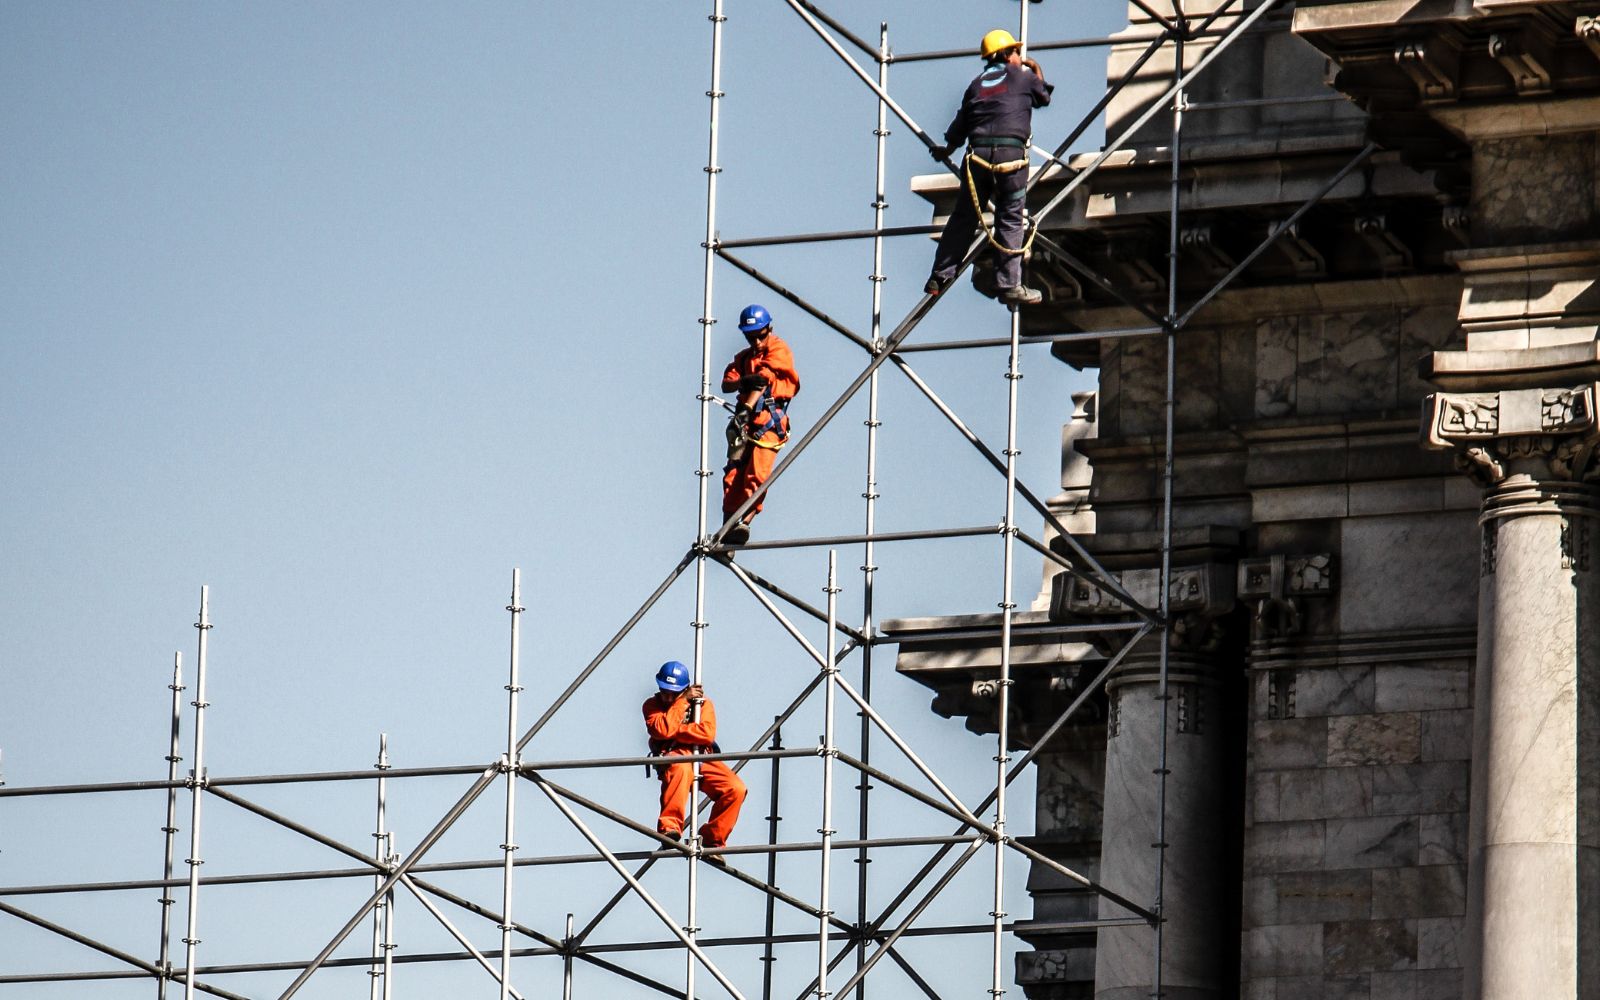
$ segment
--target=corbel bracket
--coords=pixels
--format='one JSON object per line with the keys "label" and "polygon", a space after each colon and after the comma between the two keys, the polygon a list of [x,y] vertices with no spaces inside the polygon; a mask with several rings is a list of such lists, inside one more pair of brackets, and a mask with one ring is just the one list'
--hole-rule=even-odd
{"label": "corbel bracket", "polygon": [[1403,42],[1396,46],[1393,57],[1397,65],[1417,85],[1423,103],[1438,103],[1454,101],[1457,95],[1456,80],[1459,61],[1457,52],[1451,47],[1437,40]]}
{"label": "corbel bracket", "polygon": [[1547,40],[1531,30],[1491,34],[1488,45],[1488,52],[1510,75],[1519,96],[1533,96],[1547,94],[1552,90],[1550,68],[1553,64],[1553,54]]}
{"label": "corbel bracket", "polygon": [[1213,228],[1209,225],[1187,227],[1180,231],[1179,238],[1180,249],[1188,256],[1199,264],[1200,269],[1213,278],[1220,277],[1230,272],[1236,263],[1233,257],[1216,244],[1213,238]]}
{"label": "corbel bracket", "polygon": [[1386,216],[1380,213],[1357,217],[1354,224],[1355,232],[1372,251],[1384,272],[1408,270],[1412,267],[1413,256],[1409,248],[1388,228]]}
{"label": "corbel bracket", "polygon": [[1320,251],[1302,235],[1300,223],[1285,226],[1281,224],[1277,225],[1278,234],[1274,247],[1288,259],[1296,274],[1302,277],[1317,277],[1325,275],[1327,270],[1326,260]]}

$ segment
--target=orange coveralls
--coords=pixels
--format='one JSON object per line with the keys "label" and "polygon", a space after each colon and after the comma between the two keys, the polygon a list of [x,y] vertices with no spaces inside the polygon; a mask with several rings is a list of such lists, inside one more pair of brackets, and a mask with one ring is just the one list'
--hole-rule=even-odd
{"label": "orange coveralls", "polygon": [[[723,481],[724,490],[723,513],[725,519],[741,506],[769,477],[778,457],[776,446],[787,434],[789,425],[786,413],[777,426],[773,426],[773,413],[759,406],[750,431],[753,441],[748,445],[743,457],[725,467]],[[800,383],[789,344],[770,332],[761,345],[744,349],[737,353],[724,372],[721,387],[724,392],[736,392],[742,377],[757,374],[767,381],[767,393],[782,410],[800,390]],[[758,500],[748,514],[747,520],[762,510],[763,502]]]}
{"label": "orange coveralls", "polygon": [[[716,721],[713,703],[705,698],[700,705],[700,722],[686,722],[690,699],[682,696],[664,708],[653,695],[643,703],[643,712],[651,750],[664,756],[714,752]],[[747,791],[744,781],[721,761],[701,763],[700,789],[713,800],[711,814],[699,831],[705,847],[724,847],[735,824]],[[662,770],[660,812],[656,829],[664,835],[677,836],[683,829],[693,777],[693,764],[666,765]]]}

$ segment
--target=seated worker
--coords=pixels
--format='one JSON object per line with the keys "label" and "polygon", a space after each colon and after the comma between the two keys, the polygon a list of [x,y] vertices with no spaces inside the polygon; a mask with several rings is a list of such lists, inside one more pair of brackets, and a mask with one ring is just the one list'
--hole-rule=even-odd
{"label": "seated worker", "polygon": [[979,49],[987,67],[966,88],[958,111],[945,133],[946,145],[930,147],[934,159],[942,161],[965,143],[970,147],[962,168],[963,184],[938,243],[931,274],[924,288],[926,294],[938,295],[950,284],[981,220],[980,207],[992,198],[994,226],[987,251],[998,255],[996,273],[1000,301],[1010,305],[1034,305],[1043,300],[1040,292],[1022,284],[1022,242],[1028,167],[1025,147],[1031,135],[1031,110],[1048,105],[1053,87],[1045,81],[1038,63],[1022,54],[1021,44],[1007,31],[997,28],[984,35]]}
{"label": "seated worker", "polygon": [[[668,661],[656,672],[657,692],[642,704],[651,755],[664,756],[721,752],[716,741],[716,719],[714,707],[699,685],[690,685],[690,670],[680,661]],[[714,761],[700,764],[700,790],[712,799],[711,814],[699,832],[704,847],[724,847],[736,822],[747,791],[744,782],[725,763]],[[693,782],[693,763],[656,765],[661,784],[660,807],[657,831],[676,840],[682,834]],[[721,865],[726,863],[719,854],[704,860]]]}
{"label": "seated worker", "polygon": [[[725,521],[769,479],[778,451],[789,437],[788,403],[801,389],[790,346],[772,332],[771,316],[760,304],[751,304],[741,312],[739,326],[749,346],[738,352],[725,370],[721,384],[722,392],[738,392],[736,408],[727,428],[728,450],[723,480],[723,515]],[[727,532],[723,541],[736,545],[749,541],[749,523],[764,507],[760,498],[740,521]]]}

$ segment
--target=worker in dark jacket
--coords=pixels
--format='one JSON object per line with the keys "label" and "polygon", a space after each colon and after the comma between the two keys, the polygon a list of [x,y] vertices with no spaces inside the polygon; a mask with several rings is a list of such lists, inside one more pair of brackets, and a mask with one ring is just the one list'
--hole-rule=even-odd
{"label": "worker in dark jacket", "polygon": [[985,231],[992,251],[998,255],[996,272],[1000,300],[1011,305],[1033,305],[1042,301],[1041,293],[1022,284],[1022,240],[1028,167],[1025,149],[1031,135],[1032,109],[1048,105],[1053,87],[1045,81],[1038,63],[1022,54],[1021,44],[1005,29],[996,29],[985,34],[979,47],[987,68],[967,86],[960,108],[945,133],[945,145],[930,149],[935,160],[944,160],[965,143],[969,148],[962,167],[963,185],[939,241],[932,271],[924,291],[935,296],[949,286],[981,220],[981,205],[993,198],[994,232]]}
{"label": "worker in dark jacket", "polygon": [[[754,303],[741,312],[739,326],[747,341],[747,348],[738,352],[725,370],[721,384],[722,391],[738,393],[736,409],[728,425],[728,460],[724,470],[723,517],[728,518],[753,495],[770,476],[779,450],[787,440],[789,431],[788,405],[801,387],[790,346],[772,332],[772,320],[766,308]],[[764,507],[760,498],[723,539],[735,545],[749,541],[749,523]]]}
{"label": "worker in dark jacket", "polygon": [[[676,755],[717,753],[715,708],[699,685],[691,685],[689,669],[680,661],[667,661],[656,674],[658,692],[643,703],[643,713],[652,756],[669,757]],[[724,847],[737,819],[748,789],[732,768],[717,760],[700,764],[700,788],[712,801],[711,814],[699,831],[704,847]],[[657,770],[661,783],[660,812],[656,830],[675,839],[681,836],[694,779],[693,763],[659,765]]]}

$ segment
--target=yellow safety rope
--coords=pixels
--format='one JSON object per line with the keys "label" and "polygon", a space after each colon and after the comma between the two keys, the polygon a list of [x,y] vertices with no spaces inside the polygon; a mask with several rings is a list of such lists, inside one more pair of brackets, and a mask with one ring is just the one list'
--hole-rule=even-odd
{"label": "yellow safety rope", "polygon": [[1028,161],[1025,152],[1023,158],[998,164],[991,163],[969,151],[963,162],[966,186],[972,201],[976,217],[990,246],[998,252],[1009,255],[1024,255],[1030,250],[1038,230],[1036,225],[1030,226],[1030,230],[1022,246],[1015,249],[1004,246],[998,241],[989,225],[984,221],[982,205],[978,198],[971,172],[972,161],[976,161],[979,166],[993,174],[1001,174],[1013,172],[1026,168]]}

